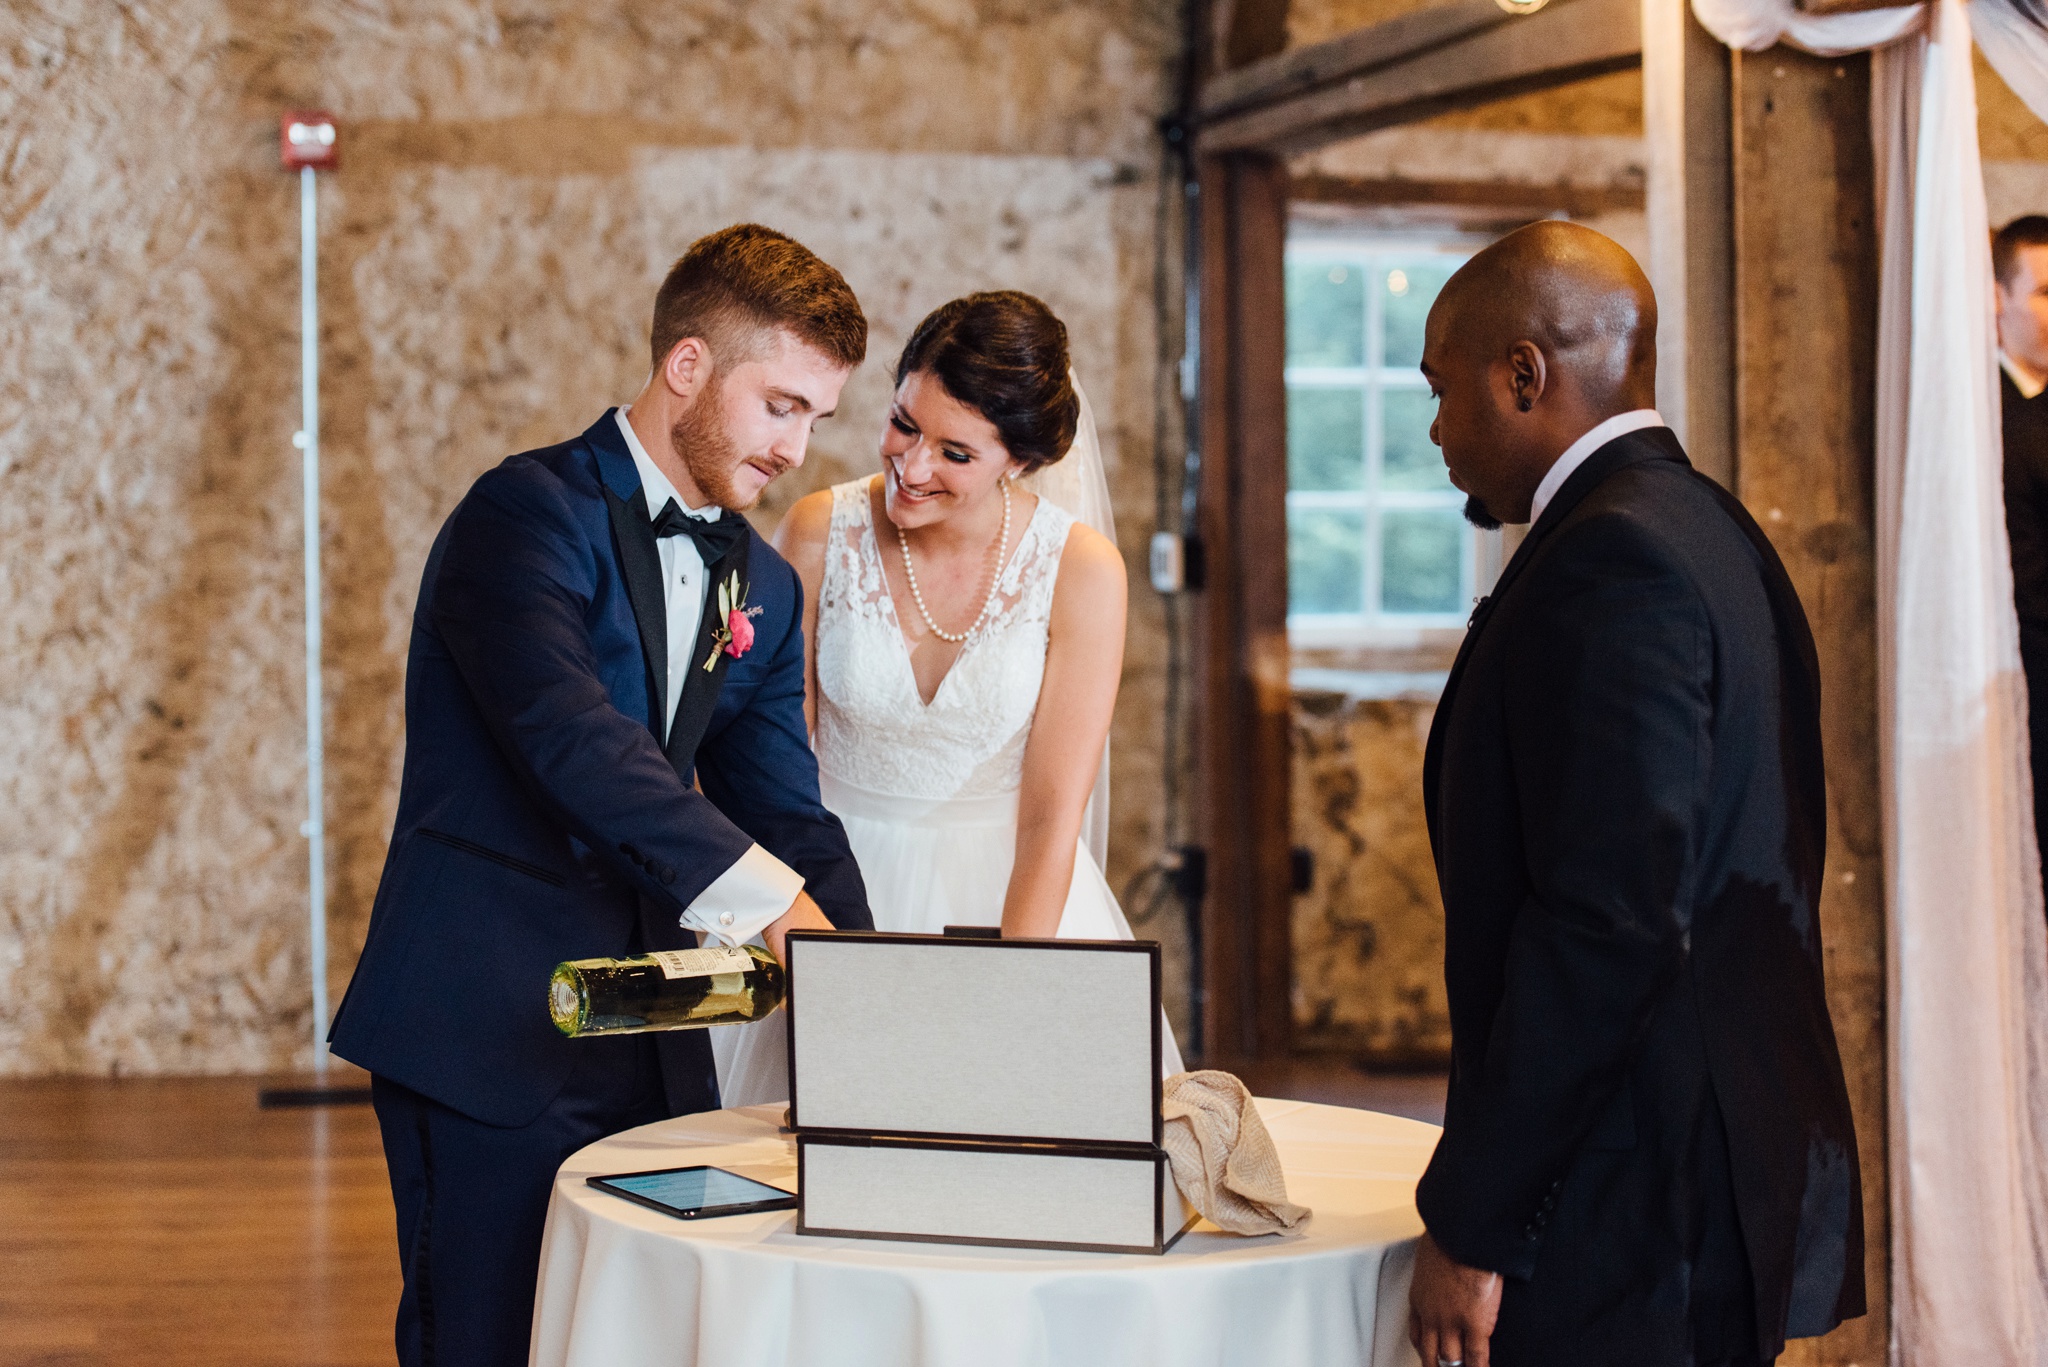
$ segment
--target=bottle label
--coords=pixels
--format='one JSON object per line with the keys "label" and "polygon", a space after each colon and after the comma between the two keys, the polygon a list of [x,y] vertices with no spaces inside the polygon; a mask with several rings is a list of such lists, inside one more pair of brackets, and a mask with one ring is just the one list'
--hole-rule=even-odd
{"label": "bottle label", "polygon": [[650,955],[662,968],[665,978],[670,979],[749,971],[755,966],[753,958],[743,949],[735,947],[708,947],[691,950],[657,951]]}

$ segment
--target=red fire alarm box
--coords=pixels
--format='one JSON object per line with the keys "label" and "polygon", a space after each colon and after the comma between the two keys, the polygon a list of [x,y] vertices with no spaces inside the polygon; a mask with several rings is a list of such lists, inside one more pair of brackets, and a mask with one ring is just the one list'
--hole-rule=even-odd
{"label": "red fire alarm box", "polygon": [[302,168],[333,169],[338,166],[338,140],[334,117],[325,111],[300,110],[284,112],[280,120],[280,152],[285,168],[296,170]]}

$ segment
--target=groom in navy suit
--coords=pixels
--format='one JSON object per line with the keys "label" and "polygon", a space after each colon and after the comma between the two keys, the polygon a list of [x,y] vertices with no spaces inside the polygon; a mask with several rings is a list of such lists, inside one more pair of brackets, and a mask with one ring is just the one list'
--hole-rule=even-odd
{"label": "groom in navy suit", "polygon": [[573,441],[512,457],[482,476],[450,516],[430,551],[414,616],[406,689],[407,749],[397,818],[363,953],[332,1030],[334,1052],[369,1069],[393,1189],[405,1283],[396,1325],[400,1363],[513,1367],[526,1362],[543,1221],[556,1169],[575,1150],[626,1127],[719,1106],[712,1056],[702,1031],[566,1040],[545,1010],[547,977],[559,961],[762,939],[779,958],[788,929],[871,929],[864,888],[839,822],[823,807],[805,726],[801,588],[795,572],[741,517],[774,477],[801,464],[814,423],[831,413],[866,344],[866,319],[840,274],[788,237],[744,224],[697,241],[658,291],[652,329],[653,374],[629,409],[612,409]]}

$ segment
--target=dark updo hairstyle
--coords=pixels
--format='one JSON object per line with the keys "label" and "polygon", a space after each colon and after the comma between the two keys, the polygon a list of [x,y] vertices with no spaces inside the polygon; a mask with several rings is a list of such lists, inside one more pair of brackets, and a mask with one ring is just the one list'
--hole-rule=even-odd
{"label": "dark updo hairstyle", "polygon": [[913,373],[933,374],[951,397],[981,414],[996,428],[1010,456],[1032,471],[1060,460],[1067,452],[1078,428],[1079,400],[1069,376],[1067,329],[1042,301],[1018,290],[974,293],[942,305],[922,321],[904,348],[894,373],[897,386]]}

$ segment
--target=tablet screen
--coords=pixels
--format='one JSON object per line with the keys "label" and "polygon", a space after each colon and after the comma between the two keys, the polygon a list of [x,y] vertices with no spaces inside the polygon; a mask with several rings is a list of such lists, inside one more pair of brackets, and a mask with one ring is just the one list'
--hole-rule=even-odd
{"label": "tablet screen", "polygon": [[679,1169],[588,1178],[590,1184],[684,1218],[705,1218],[727,1213],[768,1208],[793,1208],[797,1202],[794,1194],[716,1167],[700,1166]]}

